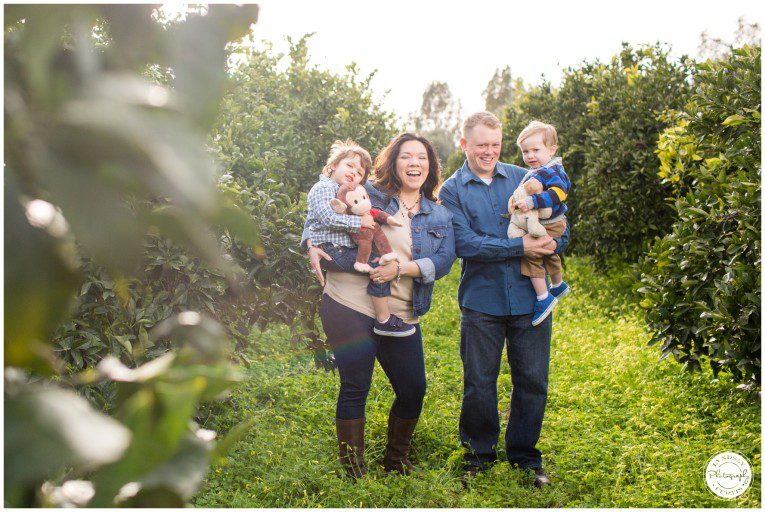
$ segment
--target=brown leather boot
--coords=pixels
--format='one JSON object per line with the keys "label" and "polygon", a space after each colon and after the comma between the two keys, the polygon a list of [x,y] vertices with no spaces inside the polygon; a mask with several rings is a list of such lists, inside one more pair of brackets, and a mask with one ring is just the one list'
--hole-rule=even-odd
{"label": "brown leather boot", "polygon": [[365,418],[361,418],[350,420],[336,419],[336,424],[340,461],[349,476],[353,478],[360,478],[366,474],[367,470],[364,461],[364,436]]}
{"label": "brown leather boot", "polygon": [[411,419],[403,419],[398,417],[391,413],[388,420],[387,443],[383,463],[385,471],[397,471],[403,475],[407,475],[419,471],[413,467],[412,463],[407,459],[414,430],[419,418]]}

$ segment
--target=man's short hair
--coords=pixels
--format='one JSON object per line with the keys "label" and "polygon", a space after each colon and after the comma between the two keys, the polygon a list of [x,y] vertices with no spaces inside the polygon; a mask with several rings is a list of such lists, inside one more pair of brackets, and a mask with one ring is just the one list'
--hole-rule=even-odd
{"label": "man's short hair", "polygon": [[519,147],[522,142],[529,137],[539,133],[543,133],[543,141],[546,147],[550,147],[557,144],[558,140],[557,131],[553,125],[534,120],[522,130],[517,139],[517,144]]}
{"label": "man's short hair", "polygon": [[466,138],[469,130],[480,124],[492,129],[501,128],[501,123],[497,116],[490,112],[484,111],[472,114],[465,119],[462,126],[462,137]]}

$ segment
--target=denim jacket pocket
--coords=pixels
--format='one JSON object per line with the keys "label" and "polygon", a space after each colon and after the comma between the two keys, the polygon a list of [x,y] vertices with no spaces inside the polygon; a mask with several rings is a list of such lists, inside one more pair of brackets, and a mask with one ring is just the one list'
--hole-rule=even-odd
{"label": "denim jacket pocket", "polygon": [[447,234],[447,226],[435,226],[428,229],[428,238],[430,239],[431,247],[433,253],[437,252]]}

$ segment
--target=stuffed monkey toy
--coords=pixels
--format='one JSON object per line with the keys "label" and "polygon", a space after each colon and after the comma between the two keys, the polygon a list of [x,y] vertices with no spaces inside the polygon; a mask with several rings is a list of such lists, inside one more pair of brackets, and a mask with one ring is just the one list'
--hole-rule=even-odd
{"label": "stuffed monkey toy", "polygon": [[354,268],[360,272],[368,273],[373,269],[368,263],[373,244],[380,255],[380,265],[392,260],[399,260],[399,256],[393,251],[387,238],[379,224],[385,223],[395,226],[402,226],[401,222],[383,211],[371,208],[371,202],[364,187],[350,182],[342,185],[338,191],[337,196],[330,201],[330,205],[336,213],[362,216],[370,213],[377,223],[372,229],[362,227],[358,233],[349,233],[350,238],[358,245],[358,251]]}
{"label": "stuffed monkey toy", "polygon": [[534,237],[540,237],[546,235],[546,230],[542,224],[538,220],[548,218],[552,215],[552,208],[532,209],[524,213],[515,205],[525,202],[527,198],[539,193],[543,192],[543,185],[539,180],[532,178],[523,183],[515,190],[508,203],[508,213],[510,217],[510,223],[508,227],[508,238],[515,238],[524,236],[527,232]]}

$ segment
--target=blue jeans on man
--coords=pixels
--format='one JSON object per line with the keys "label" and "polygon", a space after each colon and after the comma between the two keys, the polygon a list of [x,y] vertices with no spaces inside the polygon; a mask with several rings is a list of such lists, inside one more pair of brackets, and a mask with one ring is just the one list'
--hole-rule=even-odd
{"label": "blue jeans on man", "polygon": [[481,467],[496,460],[496,446],[500,429],[498,409],[497,382],[503,348],[506,344],[513,388],[510,409],[510,416],[505,435],[505,449],[509,462],[524,468],[540,468],[542,464],[541,452],[535,447],[540,435],[547,396],[552,320],[550,316],[536,327],[531,325],[531,315],[505,316],[492,316],[463,307],[461,315],[461,332],[460,353],[464,369],[464,390],[459,426],[460,441],[467,450],[464,461],[469,465]]}

